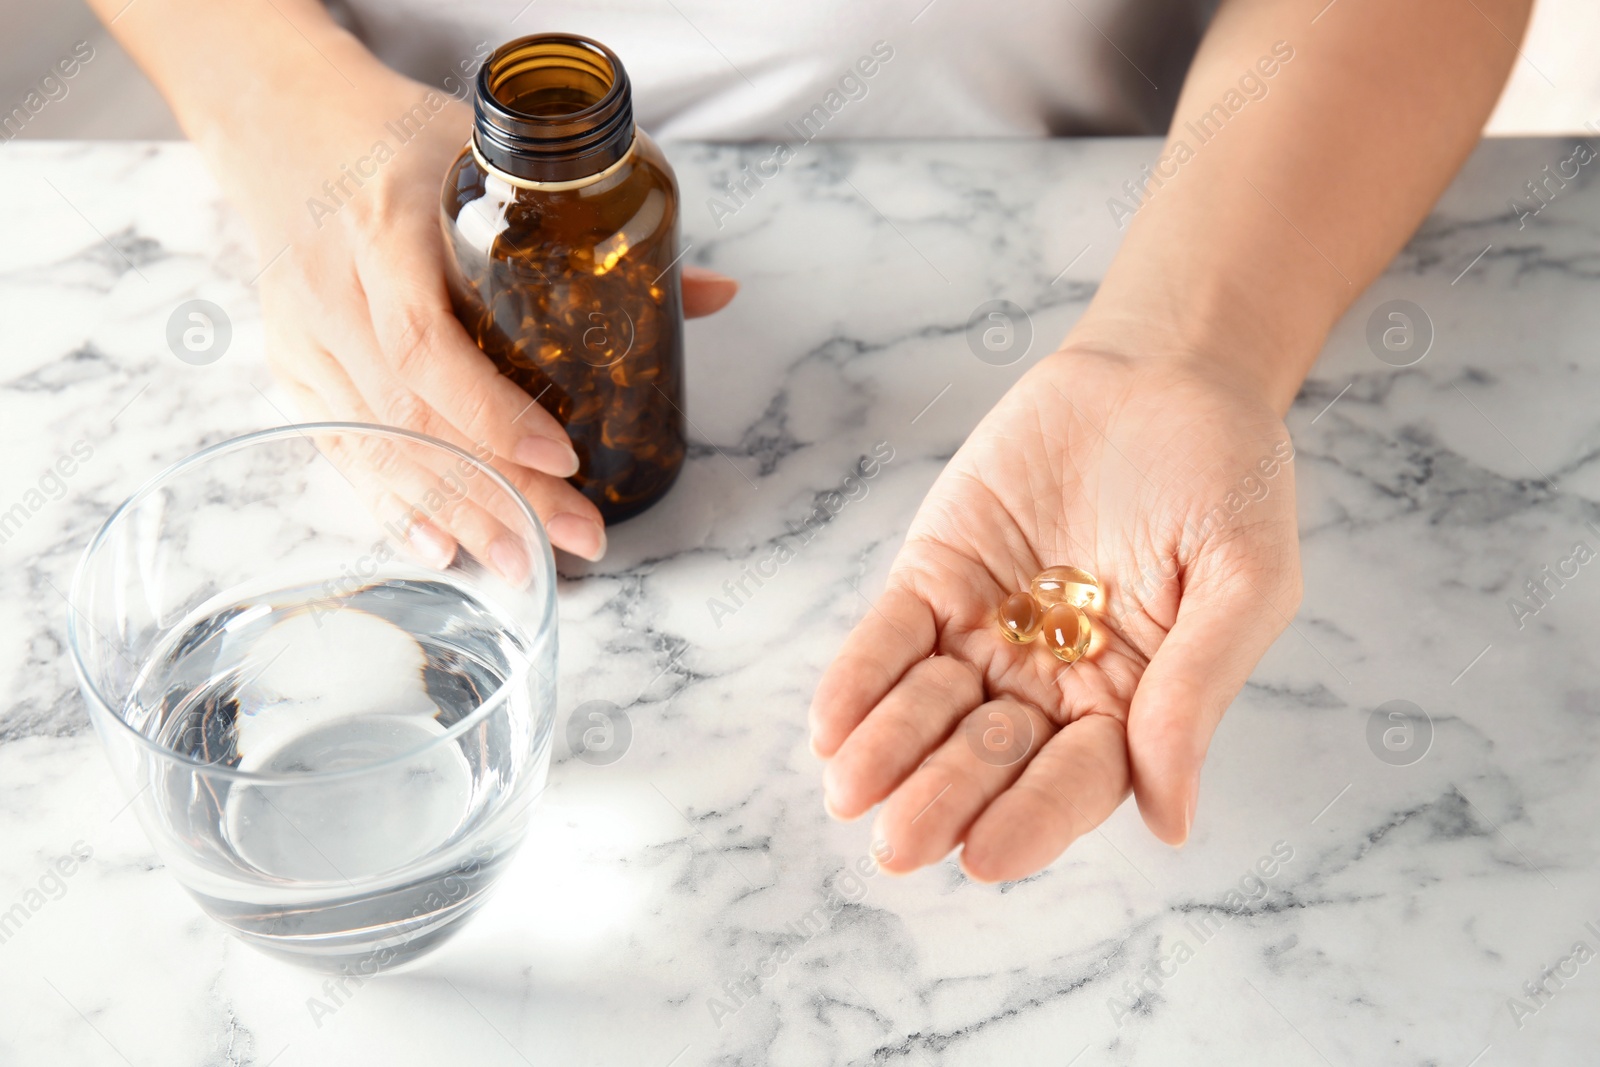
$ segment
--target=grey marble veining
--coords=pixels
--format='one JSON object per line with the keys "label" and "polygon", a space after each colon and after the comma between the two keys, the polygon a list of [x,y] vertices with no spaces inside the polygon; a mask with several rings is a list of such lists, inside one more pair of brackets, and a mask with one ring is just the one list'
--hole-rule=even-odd
{"label": "grey marble veining", "polygon": [[[1154,141],[809,146],[729,216],[706,203],[760,148],[675,146],[691,260],[739,276],[745,288],[726,313],[690,326],[692,460],[668,500],[615,532],[604,564],[572,569],[562,588],[561,715],[597,698],[623,706],[634,732],[620,762],[593,767],[559,752],[529,843],[494,899],[459,938],[416,970],[333,991],[226,938],[163,872],[110,778],[65,660],[65,592],[78,550],[107,512],[157,468],[203,445],[284,421],[291,405],[264,371],[254,250],[187,145],[9,144],[0,158],[0,198],[10,206],[0,247],[0,512],[24,506],[0,546],[0,682],[0,1063],[103,1064],[717,1064],[1579,1064],[1600,1061],[1599,717],[1589,621],[1600,599],[1600,564],[1571,562],[1578,542],[1600,553],[1600,299],[1600,193],[1586,171],[1537,215],[1520,220],[1511,202],[1566,141],[1487,142],[1388,272],[1339,326],[1292,412],[1306,579],[1305,605],[1227,715],[1208,762],[1194,837],[1181,852],[1150,839],[1130,804],[1043,874],[999,888],[969,884],[951,862],[904,879],[846,875],[869,848],[867,826],[826,819],[803,716],[818,674],[877,589],[922,493],[980,415],[1082,312],[1120,237],[1105,201],[1155,153]],[[881,442],[894,453],[878,475],[729,616],[709,603],[793,529]],[[969,313],[995,297],[1026,307],[1036,336],[1028,358],[1001,369],[974,359],[964,336]],[[189,367],[165,349],[166,316],[193,296],[226,308],[235,339],[218,364]],[[1419,304],[1436,331],[1426,359],[1395,369],[1368,349],[1367,317],[1392,298]],[[1432,718],[1431,749],[1408,767],[1381,762],[1366,740],[1372,710],[1402,698]],[[90,452],[59,485],[41,480],[76,445]],[[92,854],[65,878],[48,876],[75,849]]]}

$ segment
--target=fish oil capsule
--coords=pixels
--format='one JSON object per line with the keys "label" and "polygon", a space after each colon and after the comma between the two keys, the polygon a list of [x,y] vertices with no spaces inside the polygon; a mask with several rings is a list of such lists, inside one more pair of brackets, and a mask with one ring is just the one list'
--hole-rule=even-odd
{"label": "fish oil capsule", "polygon": [[1019,592],[1008,597],[1001,606],[999,613],[999,622],[1002,633],[1010,641],[1017,644],[1026,644],[1034,640],[1040,631],[1044,613],[1042,606],[1028,592]]}
{"label": "fish oil capsule", "polygon": [[1031,592],[1038,602],[1047,608],[1059,604],[1067,604],[1080,609],[1097,610],[1103,605],[1103,594],[1098,580],[1092,575],[1077,567],[1063,565],[1048,568],[1034,577],[1031,583]]}
{"label": "fish oil capsule", "polygon": [[1088,616],[1079,608],[1069,603],[1058,603],[1045,610],[1041,626],[1045,643],[1053,655],[1064,662],[1073,663],[1082,657],[1087,650],[1090,641],[1091,627]]}

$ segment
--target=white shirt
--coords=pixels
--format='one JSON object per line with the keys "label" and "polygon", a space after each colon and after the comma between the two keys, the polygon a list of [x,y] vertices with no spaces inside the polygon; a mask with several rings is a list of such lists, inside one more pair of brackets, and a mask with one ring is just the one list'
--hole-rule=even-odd
{"label": "white shirt", "polygon": [[1185,72],[1217,0],[664,0],[338,0],[348,23],[379,57],[403,73],[461,96],[471,92],[470,74],[489,51],[511,38],[544,31],[577,32],[601,41],[618,53],[633,83],[636,115],[644,128],[659,139],[794,140],[791,126],[810,114],[822,137],[967,137],[1164,133]]}

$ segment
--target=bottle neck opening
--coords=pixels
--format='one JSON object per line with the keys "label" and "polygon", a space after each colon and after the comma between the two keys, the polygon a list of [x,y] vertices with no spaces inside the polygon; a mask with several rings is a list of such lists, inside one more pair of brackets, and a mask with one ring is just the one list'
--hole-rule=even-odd
{"label": "bottle neck opening", "polygon": [[571,182],[603,171],[626,156],[634,136],[631,85],[619,58],[606,46],[580,35],[552,33],[523,37],[504,44],[488,57],[478,74],[475,107],[475,143],[480,154],[491,165],[518,178],[538,182]]}

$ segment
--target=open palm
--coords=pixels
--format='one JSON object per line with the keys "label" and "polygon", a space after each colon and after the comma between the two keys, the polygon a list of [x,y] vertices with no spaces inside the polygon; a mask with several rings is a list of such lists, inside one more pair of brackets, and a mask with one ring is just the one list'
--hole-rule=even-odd
{"label": "open palm", "polygon": [[[976,428],[934,485],[913,522],[880,601],[856,627],[820,684],[811,711],[812,746],[827,762],[825,800],[836,817],[855,818],[882,801],[875,834],[884,868],[903,872],[937,861],[961,844],[963,869],[980,881],[1014,880],[1042,869],[1134,792],[1149,828],[1165,842],[1182,843],[1193,819],[1201,763],[1216,724],[1262,654],[1295,613],[1300,590],[1290,445],[1281,421],[1265,401],[1196,360],[1125,359],[1113,353],[1068,348],[1033,367]],[[1071,666],[1054,658],[1040,642],[1018,647],[997,628],[996,607],[1046,566],[1071,563],[1099,576],[1105,595],[1089,653]]]}

